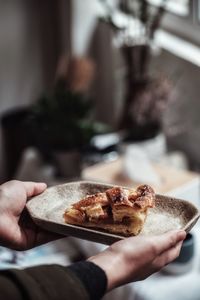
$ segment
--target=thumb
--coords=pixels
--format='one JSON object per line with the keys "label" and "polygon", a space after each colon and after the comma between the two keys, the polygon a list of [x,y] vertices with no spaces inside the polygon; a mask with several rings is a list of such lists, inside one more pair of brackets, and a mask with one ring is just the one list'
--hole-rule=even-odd
{"label": "thumb", "polygon": [[23,182],[23,184],[25,188],[27,195],[27,197],[29,197],[37,195],[43,192],[47,187],[46,183],[29,182],[27,181],[28,182]]}
{"label": "thumb", "polygon": [[186,236],[186,232],[183,230],[172,230],[174,231],[170,231],[161,235],[157,236],[154,237],[154,241],[156,245],[157,254],[159,255],[164,252],[173,247],[177,245],[176,244],[184,240]]}

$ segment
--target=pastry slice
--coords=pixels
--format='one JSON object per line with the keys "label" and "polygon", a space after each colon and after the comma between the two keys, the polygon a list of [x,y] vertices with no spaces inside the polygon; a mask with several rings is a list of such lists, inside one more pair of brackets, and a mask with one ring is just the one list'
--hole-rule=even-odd
{"label": "pastry slice", "polygon": [[105,192],[87,196],[74,204],[64,212],[64,219],[66,223],[78,225],[86,227],[92,227],[102,229],[108,232],[119,234],[126,236],[137,235],[142,229],[147,216],[148,208],[154,207],[155,203],[155,192],[149,185],[141,185],[135,190],[130,190],[119,187],[114,187],[105,191]]}

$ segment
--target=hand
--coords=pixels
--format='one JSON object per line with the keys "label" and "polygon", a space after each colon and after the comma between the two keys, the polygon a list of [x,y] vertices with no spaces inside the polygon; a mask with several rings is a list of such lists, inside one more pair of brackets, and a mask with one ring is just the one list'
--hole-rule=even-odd
{"label": "hand", "polygon": [[11,248],[17,250],[26,250],[52,240],[58,238],[58,236],[43,230],[40,230],[33,222],[28,214],[24,209],[26,202],[29,197],[37,195],[41,193],[46,189],[46,183],[22,182],[14,180],[0,185],[0,245]]}
{"label": "hand", "polygon": [[88,259],[90,261],[102,268],[106,273],[108,281],[107,291],[108,291],[118,286],[134,281],[142,280],[154,273],[158,271],[167,264],[174,260],[179,255],[183,240],[185,239],[186,235],[185,231],[172,231],[159,236],[143,237],[141,236],[128,238],[119,242],[115,243],[101,253]]}

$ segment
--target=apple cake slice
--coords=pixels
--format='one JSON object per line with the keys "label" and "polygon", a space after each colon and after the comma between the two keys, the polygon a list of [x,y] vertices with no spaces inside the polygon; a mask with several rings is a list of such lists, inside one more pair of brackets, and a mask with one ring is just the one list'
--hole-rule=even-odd
{"label": "apple cake slice", "polygon": [[120,234],[126,236],[137,235],[142,229],[147,216],[148,208],[152,208],[155,204],[155,192],[149,185],[141,185],[135,190],[131,190],[117,186],[109,189],[104,192],[98,193],[93,195],[89,195],[74,204],[64,212],[64,219],[66,223],[89,227],[99,228],[111,233]]}

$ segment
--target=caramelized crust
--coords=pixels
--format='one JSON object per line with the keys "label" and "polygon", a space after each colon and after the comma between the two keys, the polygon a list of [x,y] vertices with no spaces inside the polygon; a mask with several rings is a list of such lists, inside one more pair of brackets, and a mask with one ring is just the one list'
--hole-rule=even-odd
{"label": "caramelized crust", "polygon": [[135,200],[134,205],[134,206],[138,206],[141,209],[145,209],[149,207],[154,207],[154,198],[149,196],[148,197],[146,196],[142,197],[139,197]]}
{"label": "caramelized crust", "polygon": [[154,207],[155,203],[155,192],[149,185],[141,185],[135,190],[130,190],[119,187],[114,187],[102,193],[98,193],[94,195],[89,195],[78,202],[72,205],[72,207],[65,211],[64,218],[66,223],[75,224],[90,227],[102,228],[110,232],[122,234],[126,236],[138,234],[142,229],[147,215],[147,211],[149,207]]}
{"label": "caramelized crust", "polygon": [[129,191],[120,187],[115,187],[110,189],[109,189],[105,192],[107,197],[109,200],[111,206],[122,205],[122,204],[124,205],[131,206],[132,208],[132,203],[130,202],[128,198],[129,194]]}
{"label": "caramelized crust", "polygon": [[141,185],[137,188],[136,192],[138,193],[138,196],[144,196],[151,195],[155,195],[155,193],[153,189],[153,188],[148,185]]}
{"label": "caramelized crust", "polygon": [[97,222],[100,219],[105,219],[107,216],[106,212],[103,208],[100,203],[97,203],[93,204],[85,208],[85,212],[86,216],[87,217],[89,221]]}
{"label": "caramelized crust", "polygon": [[67,223],[73,224],[80,223],[84,223],[86,218],[85,219],[85,214],[82,212],[76,209],[71,208],[70,210],[69,208],[69,210],[65,212],[64,216],[66,224]]}
{"label": "caramelized crust", "polygon": [[105,193],[96,193],[98,194],[90,195],[86,196],[85,198],[74,204],[73,203],[73,208],[78,209],[82,209],[83,207],[87,207],[96,203],[101,204],[103,206],[105,206],[109,204],[108,198],[107,198]]}
{"label": "caramelized crust", "polygon": [[129,196],[129,200],[134,203],[134,204],[142,209],[144,209],[150,207],[154,207],[155,203],[155,193],[153,189],[150,186],[146,185],[142,185],[138,187],[136,191],[137,196],[136,198],[134,193],[134,195],[130,194]]}

